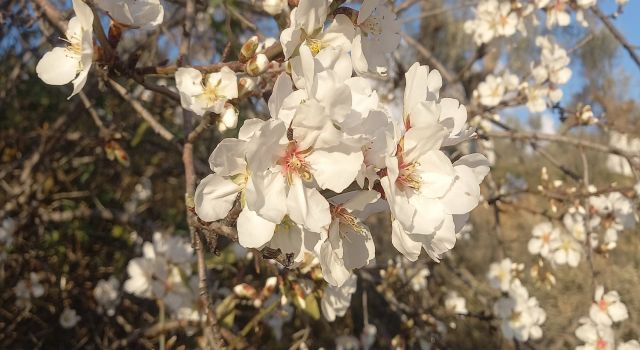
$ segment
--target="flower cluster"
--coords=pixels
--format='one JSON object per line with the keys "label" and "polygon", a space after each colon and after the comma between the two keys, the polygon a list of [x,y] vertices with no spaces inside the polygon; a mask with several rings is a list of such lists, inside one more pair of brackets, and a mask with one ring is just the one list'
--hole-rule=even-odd
{"label": "flower cluster", "polygon": [[531,65],[531,71],[533,78],[533,82],[525,82],[520,86],[527,100],[526,104],[531,112],[542,112],[547,108],[548,102],[555,104],[561,100],[563,93],[559,86],[566,84],[571,77],[572,73],[569,67],[570,59],[566,50],[557,44],[552,36],[541,36],[536,38],[536,44],[541,50],[540,62],[536,65]]}
{"label": "flower cluster", "polygon": [[522,284],[518,276],[519,271],[523,270],[523,265],[512,263],[511,259],[507,258],[500,262],[491,264],[488,276],[490,283],[493,287],[502,291],[503,295],[494,304],[494,313],[501,321],[501,329],[505,338],[514,339],[521,341],[533,340],[541,338],[543,333],[541,327],[546,319],[546,312],[539,305],[537,298],[529,296],[529,292]]}
{"label": "flower cluster", "polygon": [[[579,238],[579,232],[575,227],[571,234],[562,231],[550,222],[544,222],[535,226],[532,231],[532,237],[528,244],[528,249],[531,254],[538,255],[558,265],[568,265],[575,268],[580,262],[583,251]],[[568,213],[565,217],[565,222],[574,224],[572,217]]]}
{"label": "flower cluster", "polygon": [[[612,325],[625,320],[629,317],[627,308],[620,299],[618,292],[609,290],[606,294],[604,287],[600,285],[596,287],[594,298],[589,310],[589,317],[584,317],[580,319],[580,325],[575,331],[575,336],[585,344],[576,347],[576,350],[596,349],[609,350],[615,349],[615,337]],[[619,344],[617,349],[620,350],[640,349],[640,345],[637,340],[631,340],[624,343]]]}
{"label": "flower cluster", "polygon": [[[44,55],[37,64],[36,71],[41,80],[50,85],[65,85],[72,82],[73,86],[73,91],[69,98],[80,92],[86,83],[90,69],[96,56],[101,54],[101,50],[94,46],[93,30],[94,12],[83,0],[72,0],[73,10],[76,15],[70,19],[63,41],[67,44],[63,47],[56,47]],[[164,9],[159,0],[97,0],[96,5],[104,11],[111,19],[115,25],[122,29],[133,28],[152,28],[163,22]]]}
{"label": "flower cluster", "polygon": [[301,0],[296,8],[290,12],[290,26],[282,31],[280,38],[285,56],[290,62],[294,75],[302,75],[305,68],[299,60],[301,47],[307,47],[311,53],[315,56],[328,49],[335,49],[347,52],[351,51],[351,56],[353,68],[359,75],[376,76],[385,76],[387,72],[386,55],[396,49],[400,41],[400,26],[393,12],[383,0],[364,0],[358,12],[347,8],[341,8],[333,17],[329,26],[325,27],[332,5],[331,1]]}
{"label": "flower cluster", "polygon": [[464,23],[465,32],[472,35],[476,45],[486,44],[496,38],[509,37],[520,31],[524,36],[527,32],[527,24],[539,25],[539,21],[535,14],[535,10],[539,10],[545,13],[545,24],[548,30],[556,26],[568,26],[571,21],[571,9],[576,12],[576,21],[585,27],[589,26],[584,11],[596,5],[597,0],[579,0],[575,1],[563,0],[537,0],[529,2],[525,1],[481,0],[473,12],[475,16]]}
{"label": "flower cluster", "polygon": [[479,154],[465,155],[453,163],[440,148],[455,145],[467,139],[470,133],[464,128],[467,110],[454,99],[438,97],[442,81],[438,72],[416,64],[407,71],[403,115],[396,117],[390,115],[366,80],[351,76],[351,60],[347,54],[336,49],[326,48],[315,56],[309,47],[303,45],[298,48],[304,75],[292,79],[284,73],[278,77],[268,104],[271,118],[265,121],[254,119],[244,121],[237,138],[222,140],[209,159],[213,173],[202,180],[196,190],[195,211],[203,221],[222,220],[238,200],[241,208],[237,223],[239,243],[248,248],[270,247],[291,255],[297,263],[306,251],[318,255],[326,281],[335,286],[342,286],[354,269],[365,265],[374,258],[374,246],[370,231],[362,222],[369,214],[390,208],[392,216],[392,242],[397,249],[411,260],[415,260],[423,248],[435,260],[454,246],[456,237],[480,198],[479,184],[489,170],[486,158]]}
{"label": "flower cluster", "polygon": [[481,104],[488,107],[493,107],[498,105],[504,99],[506,94],[510,93],[517,92],[519,88],[519,80],[517,76],[506,70],[501,76],[497,76],[490,74],[486,77],[484,81],[479,84],[477,88],[473,93],[474,98],[478,99]]}
{"label": "flower cluster", "polygon": [[[153,242],[143,242],[143,256],[130,260],[127,267],[129,278],[125,281],[123,286],[125,291],[138,297],[161,301],[166,305],[169,312],[177,319],[198,319],[196,300],[197,294],[197,277],[193,275],[192,265],[195,259],[190,242],[177,236],[170,236],[157,232],[153,236]],[[110,290],[113,286],[103,288],[107,290],[96,293],[107,294],[99,299],[104,299],[105,305],[109,305],[117,300],[117,294]]]}

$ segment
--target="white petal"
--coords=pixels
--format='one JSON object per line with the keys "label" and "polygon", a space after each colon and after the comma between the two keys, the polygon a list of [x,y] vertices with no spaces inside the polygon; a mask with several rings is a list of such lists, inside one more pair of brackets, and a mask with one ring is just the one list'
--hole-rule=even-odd
{"label": "white petal", "polygon": [[313,176],[321,189],[329,189],[337,193],[341,192],[351,184],[357,175],[361,167],[363,160],[363,155],[361,151],[352,147],[342,146],[315,150],[306,158],[310,165]]}
{"label": "white petal", "polygon": [[418,159],[419,166],[417,169],[421,177],[420,194],[429,198],[435,198],[442,197],[450,188],[455,178],[456,173],[450,160],[442,151],[434,150],[426,153]]}
{"label": "white petal", "polygon": [[232,138],[228,138],[222,140],[216,147],[209,158],[209,163],[212,170],[219,175],[224,176],[228,176],[238,174],[245,172],[247,164],[245,159],[246,141]]}
{"label": "white petal", "polygon": [[372,236],[367,228],[362,232],[357,232],[347,225],[341,225],[342,232],[344,236],[342,242],[344,249],[347,253],[343,255],[344,266],[349,270],[362,267],[368,264],[375,256],[375,248]]}
{"label": "white petal", "polygon": [[331,217],[329,209],[329,205],[325,198],[315,189],[304,186],[302,180],[298,178],[294,178],[289,190],[286,202],[288,215],[295,222],[302,225],[313,232],[321,232],[325,227],[329,225],[331,221]]}
{"label": "white petal", "polygon": [[430,127],[412,128],[407,131],[404,136],[404,149],[403,151],[406,161],[409,162],[418,160],[421,156],[430,151],[439,149],[445,136],[447,133],[446,129],[439,125],[434,125]]}
{"label": "white petal", "polygon": [[409,234],[405,232],[401,225],[397,220],[393,220],[392,225],[392,243],[397,250],[406,257],[409,261],[416,261],[419,257],[422,246],[421,242],[412,240]]}
{"label": "white petal", "polygon": [[246,204],[248,208],[256,212],[262,217],[275,223],[280,223],[286,214],[287,210],[286,203],[286,179],[279,173],[269,171],[261,173],[253,173],[249,181],[245,190],[246,198]]}
{"label": "white petal", "polygon": [[290,95],[293,91],[292,81],[288,74],[282,73],[277,79],[274,85],[273,90],[268,102],[268,106],[270,113],[273,118],[277,117],[285,98]]}
{"label": "white petal", "polygon": [[80,56],[76,55],[65,48],[60,47],[56,47],[44,55],[38,63],[36,67],[36,71],[39,78],[49,85],[64,85],[72,81],[78,73],[78,69],[80,65]]}
{"label": "white petal", "polygon": [[232,208],[238,193],[242,189],[232,181],[224,178],[216,174],[210,174],[201,181],[197,186],[194,199],[195,201],[195,209],[198,216],[204,221],[216,221],[224,218]]}
{"label": "white petal", "polygon": [[238,217],[237,222],[238,237],[240,245],[247,248],[260,248],[271,240],[274,235],[276,224],[259,216],[256,212],[252,211],[247,208],[244,208]]}

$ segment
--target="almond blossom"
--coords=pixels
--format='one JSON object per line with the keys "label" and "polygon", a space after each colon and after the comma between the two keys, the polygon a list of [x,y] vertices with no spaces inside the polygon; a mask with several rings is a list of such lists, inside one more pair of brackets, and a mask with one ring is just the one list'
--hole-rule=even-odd
{"label": "almond blossom", "polygon": [[362,223],[358,217],[364,218],[363,212],[366,206],[379,198],[379,194],[374,191],[361,191],[357,193],[347,193],[330,199],[332,220],[327,233],[327,237],[320,247],[319,258],[325,280],[331,285],[340,286],[348,279],[354,269],[367,265],[375,256],[375,248],[372,236],[367,226]]}
{"label": "almond blossom", "polygon": [[518,271],[522,269],[522,266],[513,262],[510,258],[505,258],[499,262],[495,262],[490,265],[489,270],[487,277],[491,286],[504,292],[508,291],[510,287],[512,282],[515,278]]}
{"label": "almond blossom", "polygon": [[489,170],[488,162],[484,156],[477,153],[464,156],[454,163],[440,150],[441,146],[454,145],[466,139],[467,135],[463,129],[466,121],[466,109],[456,99],[438,98],[442,80],[440,74],[416,63],[407,71],[402,125],[395,128],[392,142],[387,147],[385,176],[380,178],[392,215],[392,244],[410,260],[415,261],[423,248],[432,259],[438,261],[441,255],[453,248],[456,240],[455,234],[461,230],[467,218],[466,214],[476,206],[480,198],[480,183]]}
{"label": "almond blossom", "polygon": [[576,347],[576,350],[611,350],[615,349],[614,333],[612,328],[608,326],[596,323],[588,317],[582,317],[579,321],[581,325],[576,329],[575,333],[576,337],[585,343],[585,344]]}
{"label": "almond blossom", "polygon": [[74,89],[69,98],[79,93],[86,83],[87,77],[93,61],[94,50],[93,43],[93,22],[94,18],[93,13],[89,6],[81,0],[73,0],[72,2],[75,15],[69,22],[65,33],[66,39],[62,39],[68,44],[64,47],[57,47],[48,52],[41,58],[36,67],[36,72],[41,80],[50,85],[65,85],[72,81]]}
{"label": "almond blossom", "polygon": [[444,303],[447,310],[455,314],[464,315],[468,314],[468,311],[466,307],[466,300],[462,297],[455,291],[449,291],[446,296]]}
{"label": "almond blossom", "polygon": [[349,50],[355,34],[353,25],[347,16],[340,14],[336,16],[325,31],[324,26],[328,14],[330,1],[326,0],[300,0],[298,6],[291,11],[290,18],[290,26],[282,31],[280,38],[286,60],[294,56],[301,45],[307,46],[314,55],[318,54],[322,50],[328,47],[338,48],[345,51]]}
{"label": "almond blossom", "polygon": [[338,317],[344,316],[351,302],[352,293],[353,295],[357,288],[357,278],[355,274],[352,274],[341,287],[336,287],[329,285],[325,289],[321,299],[321,309],[323,315],[327,321],[332,322]]}
{"label": "almond blossom", "polygon": [[119,287],[120,289],[120,282],[115,276],[111,276],[108,280],[100,279],[94,288],[93,293],[94,297],[99,306],[98,309],[99,312],[105,312],[109,316],[113,316],[115,313],[115,308],[118,302],[120,294]]}
{"label": "almond blossom", "polygon": [[195,68],[180,68],[175,72],[176,85],[180,95],[181,103],[182,107],[195,113],[201,116],[208,112],[219,114],[224,113],[226,101],[238,98],[238,91],[237,78],[234,72],[227,67],[224,67],[218,72],[207,74],[203,74]]}
{"label": "almond blossom", "polygon": [[531,254],[540,254],[541,257],[549,258],[551,254],[551,243],[559,238],[560,232],[558,229],[553,227],[552,223],[548,222],[544,222],[535,226],[532,231],[532,237],[528,244],[528,249]]}
{"label": "almond blossom", "polygon": [[610,291],[604,294],[604,287],[600,285],[596,287],[594,298],[594,303],[590,306],[589,317],[599,325],[611,326],[615,322],[623,321],[629,317],[626,306],[621,302],[620,297],[617,291]]}
{"label": "almond blossom", "polygon": [[619,350],[640,350],[640,342],[637,340],[631,340],[626,342],[618,344],[618,345],[616,349]]}
{"label": "almond blossom", "polygon": [[479,84],[477,88],[473,93],[475,98],[478,98],[480,103],[485,106],[490,107],[497,106],[503,99],[507,92],[517,90],[519,85],[519,81],[517,76],[507,71],[501,76],[488,75],[484,81]]}
{"label": "almond blossom", "polygon": [[577,267],[580,262],[583,251],[582,247],[578,241],[573,237],[567,234],[562,234],[552,241],[551,241],[550,245],[552,252],[552,256],[553,262],[559,265],[563,265],[567,264],[572,267]]}
{"label": "almond blossom", "polygon": [[162,23],[164,15],[164,9],[159,0],[97,0],[96,5],[105,11],[111,19],[126,27],[135,28],[142,28],[147,29],[155,27]]}
{"label": "almond blossom", "polygon": [[515,279],[508,289],[508,296],[500,298],[494,305],[494,313],[502,320],[501,327],[504,338],[515,339],[522,341],[533,340],[541,338],[543,333],[541,327],[546,320],[546,312],[539,305],[538,300],[534,297],[530,297],[527,289],[522,286],[520,280]]}
{"label": "almond blossom", "polygon": [[81,318],[74,309],[66,307],[60,315],[59,320],[60,325],[64,328],[66,329],[70,329],[76,326],[76,325],[80,320]]}
{"label": "almond blossom", "polygon": [[477,45],[490,42],[493,39],[499,37],[508,37],[514,35],[520,24],[520,20],[516,11],[512,11],[512,6],[510,2],[493,0],[485,0],[480,2],[475,10],[475,18],[464,23],[464,31],[472,35]]}
{"label": "almond blossom", "polygon": [[400,25],[394,13],[384,1],[380,0],[365,0],[362,4],[356,20],[355,35],[352,46],[352,57],[354,70],[360,75],[387,76],[387,65],[385,55],[394,51],[400,42]]}

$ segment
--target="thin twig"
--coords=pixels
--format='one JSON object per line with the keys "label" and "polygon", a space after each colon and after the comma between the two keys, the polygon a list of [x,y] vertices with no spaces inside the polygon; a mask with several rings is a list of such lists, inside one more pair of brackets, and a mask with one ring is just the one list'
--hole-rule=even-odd
{"label": "thin twig", "polygon": [[150,125],[153,130],[165,140],[173,143],[175,140],[175,136],[154,118],[152,114],[138,101],[132,97],[126,89],[111,78],[108,78],[107,82],[115,92],[119,95],[132,106],[135,111]]}
{"label": "thin twig", "polygon": [[621,32],[616,28],[608,17],[602,12],[598,6],[592,6],[591,10],[603,23],[614,37],[624,48],[635,63],[640,69],[640,58],[636,52],[633,47]]}

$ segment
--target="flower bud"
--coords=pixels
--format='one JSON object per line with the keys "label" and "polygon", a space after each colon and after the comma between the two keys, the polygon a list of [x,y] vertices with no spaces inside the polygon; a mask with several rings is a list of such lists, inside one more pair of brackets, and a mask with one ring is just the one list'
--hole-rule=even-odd
{"label": "flower bud", "polygon": [[262,5],[262,9],[269,14],[273,16],[275,16],[281,13],[287,5],[287,0],[263,0]]}
{"label": "flower bud", "polygon": [[259,44],[259,40],[257,36],[253,36],[247,40],[242,46],[239,55],[239,61],[244,63],[245,62],[252,58],[255,54]]}
{"label": "flower bud", "polygon": [[251,77],[243,77],[239,79],[238,84],[238,90],[239,88],[238,95],[240,96],[244,96],[254,91],[257,85],[257,79],[259,78]]}
{"label": "flower bud", "polygon": [[258,54],[247,62],[245,70],[248,75],[253,76],[257,76],[265,72],[269,65],[269,60],[266,55],[262,54]]}
{"label": "flower bud", "polygon": [[238,115],[237,111],[234,106],[230,105],[225,108],[225,109],[221,115],[221,124],[224,125],[224,130],[228,129],[232,129],[236,127],[237,125],[238,119]]}

